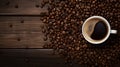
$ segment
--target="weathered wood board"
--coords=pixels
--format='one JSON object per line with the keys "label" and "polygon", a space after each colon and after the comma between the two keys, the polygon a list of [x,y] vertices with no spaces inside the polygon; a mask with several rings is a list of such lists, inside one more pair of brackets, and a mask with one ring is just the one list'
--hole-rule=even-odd
{"label": "weathered wood board", "polygon": [[42,48],[43,44],[48,42],[43,40],[44,38],[44,33],[43,35],[42,31],[44,24],[41,22],[40,17],[41,19],[40,13],[43,12],[47,12],[47,7],[43,8],[40,8],[41,4],[41,2],[44,0],[11,0],[13,1],[9,0],[1,0],[0,3],[0,48]]}
{"label": "weathered wood board", "polygon": [[40,8],[41,4],[41,2],[44,0],[11,0],[13,1],[9,0],[1,0],[0,3],[0,15],[17,15],[15,14],[20,15],[38,15],[42,12],[47,12],[47,9],[46,11],[47,8]]}
{"label": "weathered wood board", "polygon": [[[44,23],[43,23],[39,20],[25,20],[24,18],[24,22],[22,19],[21,21],[18,19],[19,20],[14,19],[16,20],[0,20],[0,48],[42,48],[42,47],[47,41],[42,40],[44,39],[44,33],[42,33],[42,29],[44,25]],[[22,24],[21,22],[22,21]]]}
{"label": "weathered wood board", "polygon": [[66,67],[65,62],[64,64],[64,59],[61,58],[57,55],[53,55],[52,53],[52,49],[0,49],[0,63],[1,61],[0,66],[3,67],[56,67],[54,66],[61,67]]}

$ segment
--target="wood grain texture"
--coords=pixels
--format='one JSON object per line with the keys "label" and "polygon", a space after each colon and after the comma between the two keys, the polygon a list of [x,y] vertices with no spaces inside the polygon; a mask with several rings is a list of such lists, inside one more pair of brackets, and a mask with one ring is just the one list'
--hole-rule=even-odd
{"label": "wood grain texture", "polygon": [[11,0],[13,1],[9,0],[1,0],[0,3],[0,15],[16,15],[14,14],[21,15],[38,15],[42,12],[47,12],[47,9],[46,11],[47,8],[40,8],[42,0]]}
{"label": "wood grain texture", "polygon": [[60,67],[66,67],[65,62],[64,64],[64,59],[60,58],[61,57],[57,55],[53,55],[52,49],[0,49],[0,61],[3,63],[0,63],[0,66],[3,67],[57,67],[55,66]]}
{"label": "wood grain texture", "polygon": [[32,19],[31,21],[32,18],[29,19],[31,20],[27,20],[29,18],[21,20],[18,18],[18,21],[17,18],[14,18],[14,20],[9,20],[9,17],[8,19],[7,17],[8,20],[0,20],[0,48],[42,48],[44,44],[48,42],[49,41],[45,41],[43,40],[44,38],[44,33],[42,33],[42,28],[43,30],[44,22],[43,24],[40,20],[33,18],[33,21]]}
{"label": "wood grain texture", "polygon": [[43,35],[42,31],[44,24],[40,21],[41,16],[41,12],[47,12],[47,6],[43,7],[45,8],[40,8],[41,4],[41,2],[44,0],[11,0],[13,1],[9,0],[1,0],[0,3],[0,48],[43,48],[43,46],[46,42],[47,43],[49,42],[47,41],[42,40],[44,39],[44,33]]}

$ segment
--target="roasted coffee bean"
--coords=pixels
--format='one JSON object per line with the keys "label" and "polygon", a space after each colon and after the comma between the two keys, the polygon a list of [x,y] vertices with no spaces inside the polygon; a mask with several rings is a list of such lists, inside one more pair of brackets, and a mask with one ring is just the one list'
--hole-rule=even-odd
{"label": "roasted coffee bean", "polygon": [[39,5],[35,5],[37,9],[38,7],[39,9]]}
{"label": "roasted coffee bean", "polygon": [[14,25],[10,24],[9,27],[12,28],[13,26]]}
{"label": "roasted coffee bean", "polygon": [[[120,19],[119,13],[120,9],[118,9],[120,6],[120,1],[114,0],[104,0],[106,1],[98,0],[56,0],[49,0],[46,2],[45,0],[42,4],[42,8],[47,3],[49,4],[48,9],[48,15],[43,17],[42,22],[46,24],[46,28],[44,34],[50,39],[50,43],[43,46],[46,48],[53,48],[55,52],[56,52],[65,58],[65,62],[71,64],[69,63],[73,63],[73,61],[75,61],[79,64],[93,66],[93,67],[98,66],[102,67],[106,66],[112,66],[113,63],[117,61],[116,57],[118,57],[120,53],[120,36],[119,32],[120,24]],[[97,45],[94,45],[87,42],[84,38],[82,34],[82,26],[85,20],[89,17],[95,15],[102,16],[107,19],[111,26],[111,29],[115,29],[118,30],[118,34],[116,35],[111,35],[105,43]],[[62,49],[62,51],[58,51]]]}
{"label": "roasted coffee bean", "polygon": [[17,5],[15,5],[15,8],[19,8],[19,6]]}
{"label": "roasted coffee bean", "polygon": [[21,41],[20,37],[19,39],[18,37],[17,41]]}
{"label": "roasted coffee bean", "polygon": [[21,23],[24,23],[24,20],[21,20]]}

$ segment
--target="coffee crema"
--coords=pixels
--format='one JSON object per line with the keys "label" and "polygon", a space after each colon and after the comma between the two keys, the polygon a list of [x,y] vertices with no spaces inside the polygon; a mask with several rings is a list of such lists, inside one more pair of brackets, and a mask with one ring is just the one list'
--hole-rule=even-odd
{"label": "coffee crema", "polygon": [[106,23],[105,25],[104,21],[100,21],[102,20],[99,21],[95,24],[93,32],[90,37],[95,40],[100,40],[106,37],[107,33],[108,33],[108,29]]}

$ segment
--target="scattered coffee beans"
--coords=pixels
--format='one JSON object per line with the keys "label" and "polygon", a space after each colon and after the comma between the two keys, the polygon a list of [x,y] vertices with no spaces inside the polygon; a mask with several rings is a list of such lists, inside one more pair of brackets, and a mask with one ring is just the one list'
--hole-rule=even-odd
{"label": "scattered coffee beans", "polygon": [[49,4],[48,9],[48,15],[44,16],[42,20],[46,25],[46,28],[42,31],[44,32],[46,37],[50,40],[50,43],[44,45],[44,48],[52,48],[56,51],[62,56],[64,57],[67,63],[71,63],[76,62],[79,64],[93,66],[99,66],[101,67],[106,66],[110,66],[110,67],[114,65],[114,63],[118,62],[120,59],[120,34],[116,35],[110,35],[109,39],[106,42],[96,46],[96,45],[91,44],[89,43],[83,38],[81,29],[83,23],[88,17],[96,15],[101,16],[102,16],[108,20],[110,24],[112,29],[114,29],[118,30],[119,33],[120,29],[120,0],[47,0],[49,1],[44,1],[41,6],[42,7],[44,7],[45,4]]}

